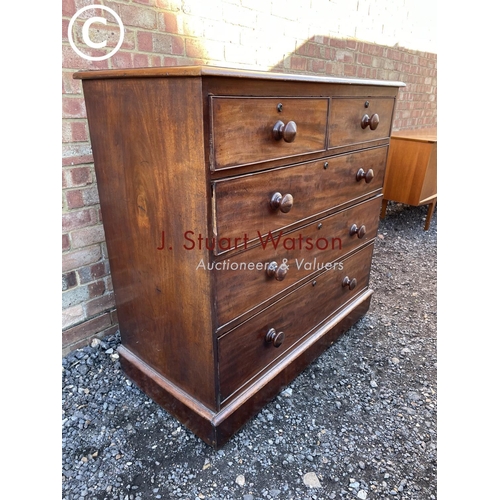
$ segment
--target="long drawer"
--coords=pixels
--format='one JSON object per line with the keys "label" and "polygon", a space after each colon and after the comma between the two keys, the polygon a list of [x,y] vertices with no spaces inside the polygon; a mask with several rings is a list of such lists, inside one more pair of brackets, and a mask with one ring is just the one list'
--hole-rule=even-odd
{"label": "long drawer", "polygon": [[329,98],[292,98],[234,97],[212,96],[210,100],[211,125],[210,130],[210,164],[212,170],[216,170],[321,151],[326,150],[327,121]]}
{"label": "long drawer", "polygon": [[[249,242],[257,238],[259,234],[282,230],[300,221],[308,219],[335,207],[382,189],[387,155],[387,146],[305,163],[293,166],[213,182],[214,236],[220,240],[232,240],[233,246],[235,238],[246,237]],[[224,245],[215,245],[215,254],[224,253]]]}
{"label": "long drawer", "polygon": [[[293,232],[275,235],[264,234],[259,245],[224,260],[219,260],[214,266],[217,323],[219,327],[240,316],[258,305],[290,288],[309,275],[319,271],[327,270],[330,264],[376,236],[381,200],[381,196],[372,199],[309,224]],[[272,263],[276,264],[274,273],[272,273]]]}
{"label": "long drawer", "polygon": [[329,149],[363,142],[389,138],[391,129],[393,111],[395,100],[392,98],[377,98],[364,97],[360,98],[333,98],[331,102],[329,116]]}
{"label": "long drawer", "polygon": [[245,383],[250,380],[292,348],[302,338],[353,297],[368,287],[373,242],[342,262],[336,267],[316,277],[260,313],[237,327],[220,338],[218,347],[220,379],[221,402],[227,399]]}

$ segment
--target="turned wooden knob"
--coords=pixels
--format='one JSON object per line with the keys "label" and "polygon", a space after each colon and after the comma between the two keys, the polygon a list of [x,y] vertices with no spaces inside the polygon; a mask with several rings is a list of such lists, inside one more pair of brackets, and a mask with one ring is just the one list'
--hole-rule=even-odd
{"label": "turned wooden knob", "polygon": [[375,130],[378,126],[380,122],[379,116],[375,113],[370,117],[366,114],[362,117],[361,124],[361,128],[364,129],[369,126],[371,130]]}
{"label": "turned wooden knob", "polygon": [[362,225],[359,227],[358,228],[356,224],[353,224],[350,229],[350,236],[357,234],[360,239],[366,234],[366,229],[364,225]]}
{"label": "turned wooden knob", "polygon": [[274,344],[272,345],[277,348],[277,347],[281,346],[284,341],[285,337],[285,336],[284,332],[278,332],[273,328],[271,328],[267,333],[265,338],[266,342]]}
{"label": "turned wooden knob", "polygon": [[273,126],[273,136],[275,140],[279,140],[283,139],[285,142],[290,143],[294,141],[296,137],[297,131],[297,127],[295,122],[293,121],[288,122],[286,125],[280,120]]}
{"label": "turned wooden knob", "polygon": [[361,167],[356,174],[356,178],[357,182],[361,181],[364,178],[366,183],[370,183],[374,177],[374,173],[372,169],[369,169],[365,174],[365,172]]}
{"label": "turned wooden knob", "polygon": [[286,194],[283,196],[278,192],[273,194],[270,202],[273,209],[278,209],[284,213],[288,213],[293,206],[293,196],[290,194]]}
{"label": "turned wooden knob", "polygon": [[351,279],[347,276],[343,279],[342,285],[343,287],[347,287],[350,289],[348,290],[353,290],[356,286],[357,285],[357,281],[355,278]]}
{"label": "turned wooden knob", "polygon": [[267,270],[267,275],[271,277],[273,277],[278,281],[283,281],[286,276],[289,266],[285,263],[280,264],[282,265],[278,265],[278,263],[274,261],[273,261],[268,265]]}

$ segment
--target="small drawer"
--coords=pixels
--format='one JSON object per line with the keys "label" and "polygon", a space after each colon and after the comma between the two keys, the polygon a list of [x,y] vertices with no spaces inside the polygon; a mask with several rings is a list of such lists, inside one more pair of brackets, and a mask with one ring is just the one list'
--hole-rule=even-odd
{"label": "small drawer", "polygon": [[391,98],[332,98],[330,109],[329,132],[329,149],[367,141],[379,140],[390,137],[392,118],[395,99]]}
{"label": "small drawer", "polygon": [[258,245],[214,264],[215,289],[217,308],[217,319],[219,328],[275,296],[293,288],[300,281],[306,279],[310,275],[327,270],[330,264],[376,236],[380,211],[381,196],[372,199],[309,224],[287,234],[279,233],[272,235],[266,233],[261,235]]}
{"label": "small drawer", "polygon": [[210,162],[211,170],[218,170],[321,151],[326,149],[327,118],[329,100],[325,98],[294,98],[228,97],[212,96],[210,100],[211,122],[211,141]]}
{"label": "small drawer", "polygon": [[[233,241],[242,236],[242,229],[250,243],[257,238],[259,234],[281,230],[341,205],[382,189],[388,148],[383,147],[301,164],[296,166],[279,168],[274,170],[246,175],[213,182],[214,224],[214,236],[220,241]],[[220,254],[225,253],[221,245],[216,245],[213,253]]]}
{"label": "small drawer", "polygon": [[246,381],[250,380],[292,348],[296,343],[353,297],[368,287],[373,243],[343,261],[336,267],[310,281],[220,338],[218,347],[221,400],[225,400],[238,390]]}

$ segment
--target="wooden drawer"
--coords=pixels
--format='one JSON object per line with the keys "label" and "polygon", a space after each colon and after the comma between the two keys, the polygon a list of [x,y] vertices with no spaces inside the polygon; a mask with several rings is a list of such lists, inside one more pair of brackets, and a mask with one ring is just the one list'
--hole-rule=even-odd
{"label": "wooden drawer", "polygon": [[[219,260],[215,269],[215,286],[217,317],[218,327],[222,326],[265,301],[291,288],[299,281],[314,273],[327,270],[329,264],[376,236],[381,202],[381,196],[372,199],[300,228],[287,234],[276,234],[273,239],[267,232],[258,245],[252,248],[224,260]],[[267,267],[272,261],[283,267],[279,270],[281,281],[268,274]],[[360,232],[351,234],[353,224],[361,228]]]}
{"label": "wooden drawer", "polygon": [[[214,182],[213,198],[214,210],[214,235],[221,243],[215,246],[214,252],[221,255],[227,247],[234,247],[235,238],[247,237],[248,242],[255,240],[260,234],[282,230],[300,221],[308,219],[348,202],[382,189],[387,155],[387,146],[379,148],[335,157],[331,157],[318,161],[303,163],[297,166],[282,168]],[[280,194],[285,203],[292,196],[294,202],[288,212],[283,212],[289,207],[273,208],[272,201],[276,194]],[[363,172],[369,174],[362,177]]]}
{"label": "wooden drawer", "polygon": [[[395,99],[391,98],[376,98],[365,97],[361,98],[333,98],[330,105],[329,126],[329,149],[362,142],[389,138],[391,129],[392,117]],[[363,126],[362,122],[365,115],[370,121]]]}
{"label": "wooden drawer", "polygon": [[[211,170],[216,170],[290,157],[307,153],[322,151],[326,149],[326,138],[328,107],[329,100],[325,98],[298,98],[226,97],[212,96],[210,100],[211,120],[210,162]],[[279,121],[285,126],[283,132],[273,132]],[[296,125],[296,132],[294,136],[292,123]]]}
{"label": "wooden drawer", "polygon": [[[221,402],[229,397],[245,383],[292,348],[296,343],[348,301],[368,286],[373,243],[341,262],[342,266],[322,274],[250,319],[219,339],[219,362]],[[276,348],[273,342],[266,341],[266,336],[271,329],[284,334],[283,342]],[[353,289],[342,284],[346,277],[357,282]],[[275,342],[279,344],[279,339]]]}

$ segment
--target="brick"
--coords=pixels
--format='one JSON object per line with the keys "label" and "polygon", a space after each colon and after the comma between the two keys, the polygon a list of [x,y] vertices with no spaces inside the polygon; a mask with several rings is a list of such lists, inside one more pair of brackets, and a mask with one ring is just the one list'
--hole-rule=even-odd
{"label": "brick", "polygon": [[344,75],[343,67],[342,63],[338,62],[328,62],[326,65],[325,71],[327,75],[340,76]]}
{"label": "brick", "polygon": [[325,73],[326,67],[326,61],[322,60],[311,59],[311,71],[315,73]]}
{"label": "brick", "polygon": [[68,37],[69,23],[70,23],[69,19],[62,19],[62,41],[64,42],[68,42],[69,44]]}
{"label": "brick", "polygon": [[133,54],[133,60],[132,64],[134,68],[139,68],[148,67],[149,63],[148,56],[145,54]]}
{"label": "brick", "polygon": [[75,1],[73,0],[62,0],[62,16],[66,16],[71,18],[76,12],[77,10],[75,6]]}
{"label": "brick", "polygon": [[344,64],[344,75],[349,77],[351,76],[355,76],[357,72],[357,68],[355,65],[351,64]]}
{"label": "brick", "polygon": [[84,207],[83,197],[82,190],[70,190],[72,191],[67,191],[65,194],[66,200],[66,204],[68,209],[75,209]]}
{"label": "brick", "polygon": [[72,327],[63,332],[63,345],[68,345],[96,334],[110,327],[111,325],[110,315],[106,313]]}
{"label": "brick", "polygon": [[85,308],[88,316],[93,316],[100,313],[111,310],[116,307],[115,302],[114,293],[109,293],[97,298],[93,299],[89,301],[85,304]]}
{"label": "brick", "polygon": [[62,237],[62,250],[63,252],[69,250],[70,248],[70,239],[68,234],[63,234]]}
{"label": "brick", "polygon": [[376,68],[366,68],[366,77],[369,78],[376,78],[376,74],[377,72]]}
{"label": "brick", "polygon": [[63,274],[62,277],[62,291],[65,291],[77,285],[78,283],[77,279],[77,275],[75,271],[71,271],[71,272]]}
{"label": "brick", "polygon": [[178,17],[175,13],[169,12],[158,13],[159,29],[168,33],[179,34],[179,28]]}
{"label": "brick", "polygon": [[322,59],[329,60],[333,59],[335,56],[335,49],[327,46],[323,46],[321,47],[322,55]]}
{"label": "brick", "polygon": [[82,189],[83,199],[84,205],[86,206],[95,205],[99,204],[99,198],[98,194],[97,185],[92,185],[92,186],[86,189]]}
{"label": "brick", "polygon": [[83,303],[87,301],[89,297],[88,292],[88,287],[79,286],[70,290],[66,291],[62,293],[62,304],[63,310],[70,308]]}
{"label": "brick", "polygon": [[89,299],[92,299],[103,295],[106,291],[107,290],[106,285],[104,280],[101,280],[90,283],[88,286],[89,294]]}
{"label": "brick", "polygon": [[343,39],[331,38],[330,39],[329,37],[328,42],[331,47],[339,48],[337,49],[343,49],[347,47],[347,41]]}
{"label": "brick", "polygon": [[335,59],[339,61],[341,61],[345,63],[353,63],[354,61],[354,56],[352,52],[345,50],[337,50],[335,55]]}
{"label": "brick", "polygon": [[305,71],[307,68],[307,60],[305,57],[295,56],[291,56],[290,61],[292,70],[298,70]]}
{"label": "brick", "polygon": [[307,50],[307,54],[309,57],[313,57],[317,58],[322,57],[321,48],[318,44],[308,43],[306,44]]}
{"label": "brick", "polygon": [[372,65],[372,58],[370,55],[364,54],[357,54],[356,61],[359,64],[370,66]]}
{"label": "brick", "polygon": [[63,113],[63,118],[86,118],[86,112],[85,105],[83,97],[63,97],[63,107],[62,105]]}
{"label": "brick", "polygon": [[[87,19],[93,17],[98,17],[96,16],[104,17],[109,20],[111,20],[111,16],[107,12],[102,10],[102,9],[98,7],[93,9],[89,9],[80,15],[78,19]],[[90,5],[91,4],[96,6],[97,2],[92,2],[88,0],[75,0],[75,12],[83,7]],[[117,13],[118,9],[111,3],[113,2],[104,2]]]}
{"label": "brick", "polygon": [[106,276],[104,279],[105,286],[107,291],[113,291],[114,289],[111,276]]}
{"label": "brick", "polygon": [[97,226],[87,227],[82,229],[78,229],[70,233],[71,235],[72,244],[73,248],[82,248],[88,246],[94,245],[103,241],[104,241],[104,230],[102,225],[95,225]]}
{"label": "brick", "polygon": [[73,142],[73,129],[71,126],[71,122],[68,120],[63,120],[62,123],[62,142]]}
{"label": "brick", "polygon": [[85,318],[83,307],[80,303],[78,305],[68,308],[62,311],[62,328],[66,329],[84,320]]}
{"label": "brick", "polygon": [[88,188],[68,190],[65,194],[68,209],[73,209],[82,208],[86,206],[90,206],[99,204],[99,199],[98,194],[97,187],[98,186],[94,185]]}
{"label": "brick", "polygon": [[152,33],[149,32],[139,31],[137,33],[137,42],[138,50],[146,52],[152,52],[153,48]]}
{"label": "brick", "polygon": [[62,271],[66,272],[77,269],[82,267],[99,261],[102,257],[101,246],[99,245],[92,246],[80,249],[74,250],[62,255]]}
{"label": "brick", "polygon": [[77,94],[82,95],[81,81],[73,78],[74,71],[63,71],[62,76],[62,92],[66,94]]}
{"label": "brick", "polygon": [[157,28],[157,18],[156,11],[151,8],[143,6],[125,5],[120,4],[119,14],[125,26],[133,26],[146,29],[153,30]]}
{"label": "brick", "polygon": [[384,56],[385,48],[382,46],[374,44],[367,43],[363,43],[362,46],[361,51],[371,55],[373,56],[377,56],[381,57]]}
{"label": "brick", "polygon": [[[63,68],[68,69],[80,70],[85,69],[105,69],[109,66],[107,60],[99,61],[90,61],[79,56],[68,43],[68,45],[63,45],[62,50],[62,64]],[[81,51],[88,55],[95,56],[101,56],[106,54],[106,50],[91,49],[87,47],[85,50],[81,49]]]}
{"label": "brick", "polygon": [[64,232],[69,231],[80,228],[88,226],[97,222],[97,215],[95,209],[87,209],[85,210],[81,210],[70,212],[64,213],[62,216],[62,226]]}
{"label": "brick", "polygon": [[124,68],[133,68],[133,60],[132,53],[123,51],[119,51],[115,54],[114,54],[110,60],[111,64],[111,68],[115,69]]}
{"label": "brick", "polygon": [[94,281],[99,278],[103,277],[106,273],[106,267],[104,262],[101,262],[94,264],[78,269],[78,274],[80,281],[80,283],[85,284]]}
{"label": "brick", "polygon": [[89,141],[89,136],[87,131],[86,122],[79,121],[77,122],[71,122],[72,138],[73,142],[82,142]]}
{"label": "brick", "polygon": [[394,60],[401,61],[402,59],[402,55],[400,51],[392,49],[388,49],[387,53],[387,57]]}
{"label": "brick", "polygon": [[158,67],[165,66],[164,62],[162,62],[162,57],[160,56],[149,56],[149,67]]}
{"label": "brick", "polygon": [[180,55],[184,55],[184,39],[181,37],[168,34],[153,33],[153,52],[158,53]]}
{"label": "brick", "polygon": [[93,183],[92,170],[90,167],[86,166],[84,167],[77,167],[64,169],[67,179],[67,183],[68,187],[79,187],[88,185]]}
{"label": "brick", "polygon": [[356,71],[356,76],[359,78],[366,78],[366,68],[358,65]]}

